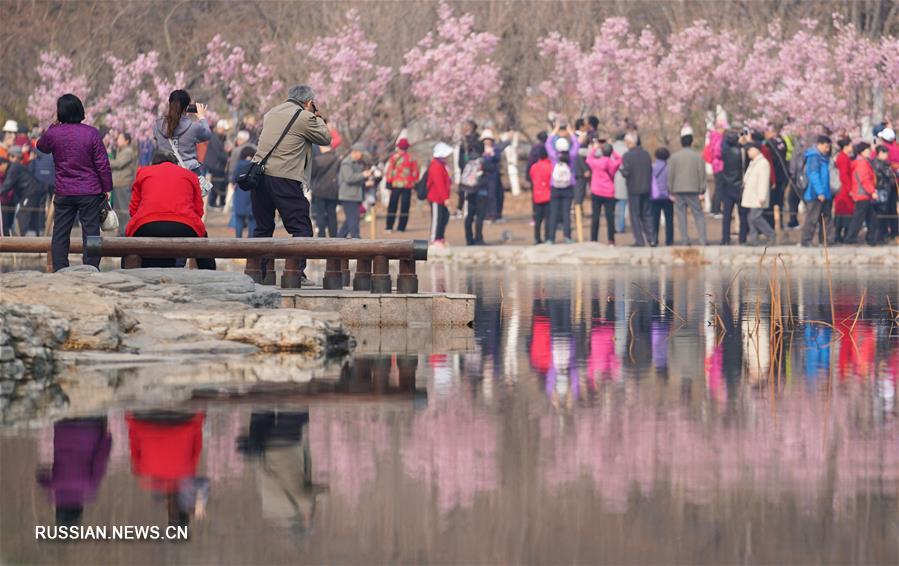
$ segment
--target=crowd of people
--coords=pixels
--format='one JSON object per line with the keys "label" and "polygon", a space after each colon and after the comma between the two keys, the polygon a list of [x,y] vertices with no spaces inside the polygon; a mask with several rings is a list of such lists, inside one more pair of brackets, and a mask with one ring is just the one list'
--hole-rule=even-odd
{"label": "crowd of people", "polygon": [[[235,237],[271,237],[278,217],[292,236],[360,238],[360,224],[382,194],[386,205],[385,232],[406,232],[413,196],[431,206],[431,245],[443,246],[453,200],[468,245],[484,245],[484,222],[502,223],[506,188],[500,171],[518,158],[510,147],[512,131],[498,135],[469,119],[462,124],[456,146],[441,141],[431,146],[430,161],[420,164],[405,133],[382,159],[373,159],[366,144],[358,141],[345,148],[339,135],[318,112],[312,87],[300,85],[291,88],[285,101],[267,111],[260,125],[249,115],[233,132],[228,120],[219,120],[212,129],[206,119],[207,107],[179,88],[170,94],[166,112],[156,120],[149,154],[146,141],[135,147],[131,132],[118,132],[116,137],[84,123],[83,103],[71,93],[59,97],[56,122],[45,130],[20,128],[13,119],[5,122],[0,150],[0,203],[3,234],[38,235],[52,223],[54,269],[66,268],[71,228],[78,219],[85,237],[97,234],[109,208],[120,218],[120,236],[205,237],[207,210],[229,208]],[[534,243],[555,243],[560,229],[563,242],[573,242],[572,223],[590,200],[589,240],[597,243],[603,220],[608,245],[629,226],[635,246],[708,244],[706,213],[721,220],[721,245],[730,245],[734,215],[738,220],[738,243],[752,245],[786,243],[788,230],[801,230],[800,245],[857,243],[882,244],[898,237],[899,147],[890,121],[875,126],[872,140],[851,140],[845,132],[813,136],[785,135],[777,123],[760,130],[730,125],[719,116],[700,151],[690,125],[681,129],[679,150],[657,147],[652,154],[644,148],[640,133],[633,124],[611,135],[603,132],[595,115],[570,123],[553,116],[551,131],[540,131],[528,155],[525,176],[531,188]],[[252,190],[241,190],[242,180],[259,163],[265,165],[261,183]],[[179,265],[183,260],[147,260],[146,265]],[[687,210],[694,219],[695,241],[688,230]],[[215,269],[214,260],[200,260],[201,267]],[[84,256],[85,263],[97,265],[100,258]]]}

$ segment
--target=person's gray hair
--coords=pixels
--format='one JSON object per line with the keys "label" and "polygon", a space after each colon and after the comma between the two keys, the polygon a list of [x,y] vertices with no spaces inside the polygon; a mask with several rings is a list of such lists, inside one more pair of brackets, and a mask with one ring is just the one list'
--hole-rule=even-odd
{"label": "person's gray hair", "polygon": [[630,143],[636,145],[638,141],[638,137],[635,133],[631,132],[630,132],[625,135],[625,142]]}
{"label": "person's gray hair", "polygon": [[288,99],[296,102],[300,104],[304,104],[315,98],[315,94],[312,88],[307,85],[296,85],[289,90]]}

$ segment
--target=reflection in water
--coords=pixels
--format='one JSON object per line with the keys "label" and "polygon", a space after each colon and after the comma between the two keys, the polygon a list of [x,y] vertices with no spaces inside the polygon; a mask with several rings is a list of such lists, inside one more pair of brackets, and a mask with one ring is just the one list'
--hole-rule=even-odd
{"label": "reflection in water", "polygon": [[[127,422],[133,474],[161,494],[180,489],[183,478],[210,478],[202,497],[211,492],[209,520],[193,522],[190,541],[168,556],[156,546],[125,547],[115,559],[89,553],[90,545],[67,547],[75,562],[197,562],[238,563],[483,562],[896,563],[899,559],[895,526],[899,520],[899,422],[895,400],[899,367],[899,329],[884,308],[886,295],[899,296],[898,280],[858,281],[853,273],[835,278],[832,316],[828,289],[819,273],[794,274],[783,315],[797,320],[780,348],[774,343],[766,281],[709,271],[601,272],[483,271],[463,273],[461,288],[442,272],[442,284],[478,293],[474,352],[439,351],[417,355],[356,356],[331,383],[314,382],[266,396],[203,398],[203,410],[175,423],[134,411],[123,421],[115,409],[108,414],[114,453],[105,479],[83,522],[152,524],[160,520],[158,510],[139,498],[126,462],[118,460],[121,421]],[[60,562],[25,533],[2,524],[3,558],[13,562]],[[33,469],[39,458],[37,440],[48,435],[41,431],[0,436],[5,461]],[[17,511],[28,525],[49,521],[53,508],[32,505],[27,485],[0,491],[0,507]],[[89,501],[98,482],[76,481]],[[66,462],[54,434],[54,461]],[[869,298],[859,310],[859,289],[865,287]],[[426,385],[427,396],[409,395]]]}

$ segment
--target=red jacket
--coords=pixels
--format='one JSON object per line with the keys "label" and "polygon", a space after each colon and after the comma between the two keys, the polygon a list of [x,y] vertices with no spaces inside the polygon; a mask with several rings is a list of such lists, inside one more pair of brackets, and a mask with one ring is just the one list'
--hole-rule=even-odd
{"label": "red jacket", "polygon": [[450,196],[451,183],[448,171],[445,162],[435,157],[430,163],[428,171],[427,184],[427,201],[443,205],[449,200]]}
{"label": "red jacket", "polygon": [[418,180],[420,175],[419,166],[417,162],[407,151],[402,150],[398,150],[391,155],[388,161],[385,172],[385,180],[391,188],[395,188],[412,189]]}
{"label": "red jacket", "polygon": [[871,199],[876,190],[876,177],[873,168],[868,160],[862,156],[858,156],[852,163],[852,171],[851,198],[856,202],[872,200]]}
{"label": "red jacket", "polygon": [[761,147],[761,152],[766,159],[769,163],[770,169],[770,177],[769,182],[771,187],[774,187],[776,183],[776,179],[774,157],[768,145],[762,142]]}
{"label": "red jacket", "polygon": [[840,152],[836,158],[836,166],[839,171],[841,184],[841,189],[834,198],[834,214],[838,216],[851,216],[854,211],[854,202],[850,196],[852,184],[852,175],[851,171],[852,165],[852,160],[847,154]]}
{"label": "red jacket", "polygon": [[191,172],[175,164],[166,162],[142,168],[138,172],[132,188],[132,195],[129,210],[132,217],[126,228],[126,236],[133,236],[135,231],[143,225],[151,222],[164,221],[177,222],[190,226],[200,238],[206,234],[206,229],[203,223],[204,205],[197,176]]}
{"label": "red jacket", "polygon": [[130,414],[126,416],[128,427],[132,469],[134,475],[140,477],[143,483],[152,489],[167,492],[177,487],[179,480],[195,476],[202,451],[204,413],[197,413],[188,420],[169,423],[145,420]]}
{"label": "red jacket", "polygon": [[551,198],[551,179],[553,168],[553,164],[551,160],[547,158],[538,161],[532,165],[529,173],[533,184],[532,194],[533,202],[537,204],[543,204],[549,202]]}

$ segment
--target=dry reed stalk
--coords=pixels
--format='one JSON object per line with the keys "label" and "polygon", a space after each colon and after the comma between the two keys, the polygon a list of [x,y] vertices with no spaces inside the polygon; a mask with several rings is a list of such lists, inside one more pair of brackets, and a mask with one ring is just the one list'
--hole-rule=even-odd
{"label": "dry reed stalk", "polygon": [[791,292],[791,278],[789,270],[784,261],[782,254],[778,254],[778,258],[783,266],[786,283],[787,306],[789,315],[789,322],[792,327],[795,323],[793,312],[793,306]]}
{"label": "dry reed stalk", "polygon": [[628,348],[629,356],[631,363],[635,363],[633,352],[634,345],[635,341],[635,336],[633,330],[633,319],[636,314],[636,310],[633,310],[628,320],[628,328],[630,337],[629,344]]}
{"label": "dry reed stalk", "polygon": [[866,294],[866,288],[864,288],[861,296],[859,305],[854,318],[853,322],[848,331],[851,337],[851,335],[854,329],[864,306]]}
{"label": "dry reed stalk", "polygon": [[634,282],[632,284],[640,290],[645,293],[651,297],[661,306],[672,313],[676,318],[684,324],[687,322],[683,317],[672,308],[670,307],[656,295]]}

